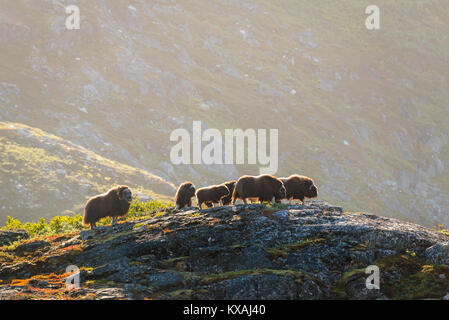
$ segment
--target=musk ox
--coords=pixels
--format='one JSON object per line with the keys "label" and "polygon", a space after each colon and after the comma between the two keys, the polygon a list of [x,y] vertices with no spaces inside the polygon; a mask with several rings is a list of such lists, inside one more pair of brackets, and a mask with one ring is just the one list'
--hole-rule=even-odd
{"label": "musk ox", "polygon": [[281,180],[271,175],[265,174],[266,175],[254,176],[244,175],[237,180],[232,197],[232,202],[234,205],[237,199],[242,199],[245,204],[247,204],[247,198],[258,198],[260,202],[267,201],[271,202],[275,199],[280,198],[284,198],[286,194],[286,191]]}
{"label": "musk ox", "polygon": [[304,176],[295,174],[287,178],[280,178],[284,185],[286,189],[286,195],[283,199],[288,199],[291,203],[291,200],[300,200],[304,205],[304,198],[313,198],[317,197],[317,188],[314,184],[313,180],[311,178]]}
{"label": "musk ox", "polygon": [[[235,185],[236,181],[234,180],[233,180],[226,182],[221,184],[221,185],[225,185],[228,189],[230,193],[226,196],[221,199],[222,201],[222,205],[230,205],[232,200],[232,195]],[[213,207],[213,203],[209,202],[204,204],[208,207],[210,208]]]}
{"label": "musk ox", "polygon": [[176,209],[181,209],[186,206],[190,207],[192,204],[191,198],[195,196],[195,186],[190,182],[184,182],[178,187],[174,200],[176,205]]}
{"label": "musk ox", "polygon": [[216,203],[218,203],[222,206],[222,198],[229,196],[230,193],[228,188],[224,184],[222,185],[215,185],[207,187],[199,188],[196,192],[197,201],[198,205],[199,208],[202,209],[202,204],[204,203],[209,207],[210,202],[214,207]]}
{"label": "musk ox", "polygon": [[228,189],[229,191],[229,195],[225,196],[222,200],[223,205],[229,205],[231,204],[232,196],[234,189],[236,181],[235,180],[231,180],[231,181],[226,182],[221,185],[225,185]]}
{"label": "musk ox", "polygon": [[132,200],[132,192],[126,185],[120,185],[111,189],[105,193],[90,198],[86,204],[83,215],[83,225],[90,225],[91,229],[95,228],[97,222],[104,217],[112,217],[112,224],[116,224],[118,217],[125,215],[128,211]]}

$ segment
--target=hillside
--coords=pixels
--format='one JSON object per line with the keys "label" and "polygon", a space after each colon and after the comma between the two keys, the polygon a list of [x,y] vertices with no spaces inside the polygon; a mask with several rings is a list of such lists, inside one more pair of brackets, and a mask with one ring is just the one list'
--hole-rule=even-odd
{"label": "hillside", "polygon": [[[426,225],[449,224],[449,149],[448,145],[449,97],[449,35],[447,31],[449,8],[446,0],[398,1],[379,0],[375,4],[381,8],[381,30],[369,32],[365,27],[365,8],[369,3],[353,0],[283,1],[222,0],[162,1],[113,0],[34,1],[19,0],[0,2],[1,49],[0,54],[0,120],[22,123],[55,135],[108,159],[151,172],[176,185],[189,179],[200,186],[219,182],[245,174],[258,174],[258,165],[173,165],[170,161],[170,133],[177,128],[191,129],[193,120],[201,120],[204,128],[274,128],[279,130],[279,176],[299,173],[312,176],[318,185],[320,198],[355,211],[364,210]],[[81,11],[81,30],[66,30],[64,6],[77,4]],[[55,189],[64,189],[65,179],[60,179]],[[44,211],[29,212],[35,219]],[[59,209],[71,210],[72,202]],[[2,198],[0,207],[9,206]],[[1,214],[15,214],[8,209]]]}
{"label": "hillside", "polygon": [[130,167],[102,157],[82,147],[68,141],[35,128],[16,123],[0,122],[0,183],[5,191],[0,196],[0,224],[3,225],[8,215],[23,221],[37,221],[40,217],[49,218],[61,214],[72,215],[76,213],[82,213],[82,208],[89,197],[96,194],[101,193],[118,184],[128,184],[136,194],[163,200],[171,200],[175,191],[174,186],[161,178],[143,170]]}
{"label": "hillside", "polygon": [[[214,208],[199,212],[193,208],[179,212],[167,211],[151,214],[138,220],[127,220],[115,226],[104,226],[97,229],[25,239],[23,232],[11,230],[0,232],[0,290],[0,299],[314,299],[449,299],[449,237],[447,232],[432,230],[417,225],[366,213],[343,212],[342,208],[316,201],[306,206],[299,206],[272,208],[259,205]],[[65,291],[66,268],[69,264],[80,268],[80,290]],[[367,290],[365,284],[365,269],[370,265],[377,265],[380,271],[380,290]],[[7,245],[19,237],[23,239]]]}

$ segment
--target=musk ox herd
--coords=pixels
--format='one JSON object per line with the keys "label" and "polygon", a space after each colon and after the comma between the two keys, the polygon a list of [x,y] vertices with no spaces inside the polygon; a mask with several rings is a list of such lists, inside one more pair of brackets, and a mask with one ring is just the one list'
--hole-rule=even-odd
{"label": "musk ox herd", "polygon": [[[272,175],[265,174],[257,176],[243,175],[237,181],[233,180],[218,185],[214,185],[197,189],[192,182],[184,182],[178,188],[174,200],[176,205],[176,209],[180,209],[192,206],[192,198],[196,197],[196,199],[199,209],[203,209],[203,205],[210,207],[235,204],[237,200],[242,200],[246,206],[249,200],[253,201],[278,203],[282,200],[299,200],[303,203],[306,198],[312,198],[317,197],[317,188],[311,178],[304,176],[295,174],[285,178],[278,178]],[[83,225],[90,225],[91,229],[95,228],[97,222],[104,217],[112,217],[112,224],[116,224],[118,217],[125,215],[128,211],[133,198],[131,190],[126,185],[120,185],[102,194],[90,198],[86,203],[83,215]]]}
{"label": "musk ox herd", "polygon": [[313,198],[317,197],[317,188],[311,178],[304,176],[295,174],[285,178],[278,178],[272,175],[264,174],[266,175],[252,176],[246,175],[242,176],[236,181],[229,181],[222,184],[199,188],[195,190],[195,186],[190,182],[185,182],[180,185],[175,196],[176,209],[180,209],[191,206],[191,198],[195,196],[200,209],[203,209],[203,204],[209,207],[220,205],[235,205],[235,202],[240,199],[246,205],[248,200],[255,200],[261,202],[280,202],[285,199],[290,201],[295,200],[299,200],[303,203],[306,198]]}

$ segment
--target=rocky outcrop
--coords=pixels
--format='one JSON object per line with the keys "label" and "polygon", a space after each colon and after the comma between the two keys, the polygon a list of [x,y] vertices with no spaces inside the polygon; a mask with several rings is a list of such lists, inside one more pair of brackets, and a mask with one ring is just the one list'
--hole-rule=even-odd
{"label": "rocky outcrop", "polygon": [[28,236],[27,234],[24,230],[20,230],[18,231],[0,231],[0,246],[3,246],[11,243],[21,239],[25,239],[29,237]]}
{"label": "rocky outcrop", "polygon": [[[194,208],[175,213],[163,213],[147,219],[124,222],[120,224],[51,238],[30,240],[18,245],[1,249],[0,299],[40,298],[113,299],[364,299],[427,298],[441,299],[449,293],[449,273],[447,244],[449,236],[420,226],[366,213],[345,213],[342,209],[317,200],[306,206],[295,206],[270,208],[262,205],[230,206],[199,211]],[[81,289],[72,291],[65,290],[66,267],[75,264],[80,270]],[[380,289],[367,289],[365,269],[371,265],[379,266],[380,273]]]}

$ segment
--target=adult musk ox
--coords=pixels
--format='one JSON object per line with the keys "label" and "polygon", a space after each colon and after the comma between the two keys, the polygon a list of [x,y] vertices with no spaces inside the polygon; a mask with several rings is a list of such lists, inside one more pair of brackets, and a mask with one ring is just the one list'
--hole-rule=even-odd
{"label": "adult musk ox", "polygon": [[247,198],[258,198],[260,202],[267,201],[271,202],[273,199],[284,198],[286,194],[286,191],[281,180],[271,175],[265,174],[266,175],[254,176],[244,175],[237,180],[232,197],[232,202],[234,205],[237,199],[242,199],[245,204],[247,204]]}
{"label": "adult musk ox", "polygon": [[229,189],[224,184],[222,185],[215,185],[207,187],[199,188],[196,192],[197,201],[198,205],[199,208],[202,209],[202,204],[204,203],[209,207],[210,202],[211,203],[215,206],[216,202],[222,204],[222,198],[223,198],[230,195]]}
{"label": "adult musk ox", "polygon": [[112,188],[105,193],[90,198],[86,204],[83,215],[83,225],[90,225],[91,229],[95,228],[97,222],[104,217],[112,217],[112,223],[116,224],[118,217],[124,215],[128,212],[132,198],[132,192],[126,185],[120,185],[118,187]]}
{"label": "adult musk ox", "polygon": [[191,200],[191,198],[195,196],[195,186],[190,182],[184,182],[178,187],[174,200],[176,205],[176,209],[181,209],[186,206],[190,207],[192,205]]}
{"label": "adult musk ox", "polygon": [[317,188],[314,184],[313,180],[311,178],[304,176],[295,174],[287,178],[280,178],[284,185],[286,189],[286,194],[285,199],[292,200],[300,200],[304,205],[304,198],[313,198],[317,197]]}

